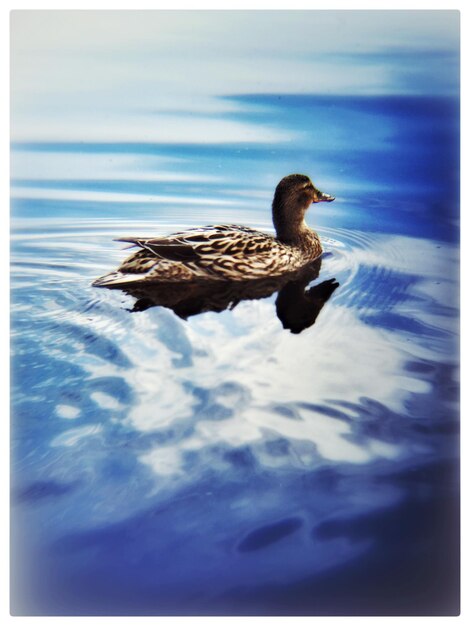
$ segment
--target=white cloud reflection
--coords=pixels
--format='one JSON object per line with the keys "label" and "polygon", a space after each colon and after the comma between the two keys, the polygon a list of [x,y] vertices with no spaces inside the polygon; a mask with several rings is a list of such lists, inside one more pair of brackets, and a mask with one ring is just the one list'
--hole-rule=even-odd
{"label": "white cloud reflection", "polygon": [[45,159],[44,153],[25,150],[19,150],[11,152],[10,161],[10,168],[11,178],[20,184],[22,179],[43,181],[50,180],[52,174],[55,181],[97,180],[116,181],[169,182],[173,183],[210,182],[215,182],[219,180],[218,176],[212,174],[181,171],[180,166],[184,159],[168,155],[164,156],[146,155],[145,159],[138,155],[120,154],[110,152],[97,154],[89,153],[83,154],[75,152],[48,152]]}
{"label": "white cloud reflection", "polygon": [[[185,453],[189,450],[199,450],[202,459],[204,450],[221,444],[230,448],[261,444],[272,439],[283,438],[291,443],[292,454],[277,459],[277,465],[311,467],[321,459],[337,462],[365,463],[381,457],[392,458],[402,453],[399,446],[380,442],[373,438],[359,442],[353,439],[353,423],[324,414],[309,405],[333,407],[342,401],[359,405],[362,397],[371,397],[391,410],[401,411],[410,391],[419,393],[428,391],[427,384],[405,375],[404,367],[409,355],[388,338],[387,334],[360,321],[353,311],[333,304],[319,318],[314,328],[296,337],[282,330],[272,311],[273,302],[259,301],[240,305],[231,314],[235,320],[210,314],[193,319],[185,326],[190,343],[206,354],[195,358],[190,374],[192,383],[205,389],[218,389],[228,381],[250,391],[250,399],[234,406],[232,416],[219,422],[198,414],[193,433],[170,445],[159,446],[140,458],[160,476],[169,476],[168,459],[174,475],[183,473]],[[146,393],[143,388],[138,395],[149,400],[130,410],[130,421],[137,430],[159,429],[159,419],[150,417],[156,414],[156,395]],[[184,387],[185,372],[181,371],[179,389],[174,388],[175,380],[169,381],[175,404],[170,414],[179,421],[187,418],[186,406],[192,396]],[[153,361],[153,375],[148,378],[154,381],[162,376],[162,363]],[[293,411],[290,417],[276,411],[277,406],[288,407]],[[258,462],[270,464],[269,458],[257,453]],[[343,411],[346,417],[358,417]]]}
{"label": "white cloud reflection", "polygon": [[271,129],[258,125],[223,119],[213,116],[202,116],[195,119],[190,115],[146,114],[131,114],[111,109],[106,112],[97,111],[82,113],[65,107],[59,116],[50,115],[13,118],[11,131],[14,141],[53,142],[67,141],[102,142],[186,144],[261,143],[285,142],[293,138],[293,134],[285,131]]}
{"label": "white cloud reflection", "polygon": [[[235,141],[279,141],[277,131],[267,137],[266,130],[225,119],[224,114],[234,110],[235,105],[215,99],[216,96],[245,93],[381,94],[388,93],[447,93],[458,88],[459,15],[457,11],[280,11],[243,12],[99,11],[21,11],[12,14],[12,135],[14,140],[64,140],[159,141]],[[149,118],[145,111],[184,113],[167,119]]]}
{"label": "white cloud reflection", "polygon": [[152,194],[136,194],[129,192],[111,192],[91,191],[46,189],[30,187],[19,187],[12,188],[11,193],[11,198],[20,199],[36,199],[70,201],[88,202],[137,203],[147,204],[163,203],[173,205],[179,205],[183,204],[187,205],[208,206],[229,206],[238,205],[239,202],[201,197]]}

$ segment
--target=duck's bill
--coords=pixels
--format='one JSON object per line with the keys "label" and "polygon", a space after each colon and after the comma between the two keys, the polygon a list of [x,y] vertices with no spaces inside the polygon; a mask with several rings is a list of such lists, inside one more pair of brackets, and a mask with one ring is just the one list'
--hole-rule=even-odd
{"label": "duck's bill", "polygon": [[331,202],[335,200],[335,197],[325,193],[321,192],[320,192],[318,196],[318,202]]}

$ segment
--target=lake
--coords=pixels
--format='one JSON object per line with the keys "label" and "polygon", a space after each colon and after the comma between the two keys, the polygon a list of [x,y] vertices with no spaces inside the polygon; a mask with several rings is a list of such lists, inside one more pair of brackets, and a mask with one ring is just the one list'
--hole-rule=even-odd
{"label": "lake", "polygon": [[[454,615],[459,613],[459,107],[456,97],[407,95],[295,95],[271,94],[225,96],[213,100],[225,125],[247,131],[224,142],[196,138],[186,141],[15,141],[12,146],[12,613],[27,615]],[[324,241],[320,272],[301,291],[334,279],[339,284],[313,320],[294,332],[280,320],[278,292],[216,310],[180,315],[164,305],[135,310],[135,298],[120,291],[93,288],[92,280],[116,267],[127,253],[113,238],[129,235],[150,236],[206,224],[238,223],[273,232],[270,209],[274,188],[282,177],[293,172],[307,173],[321,190],[337,197],[334,203],[313,205],[306,218]],[[145,112],[170,134],[176,122],[171,111]],[[202,123],[197,111],[184,117],[188,128]]]}

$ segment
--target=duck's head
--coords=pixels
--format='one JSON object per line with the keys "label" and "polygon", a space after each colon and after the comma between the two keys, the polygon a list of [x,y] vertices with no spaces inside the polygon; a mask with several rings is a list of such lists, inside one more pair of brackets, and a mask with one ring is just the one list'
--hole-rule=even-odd
{"label": "duck's head", "polygon": [[289,242],[294,241],[303,229],[307,227],[304,221],[305,214],[312,203],[325,202],[330,202],[334,200],[334,197],[322,192],[315,187],[308,176],[300,174],[292,174],[283,178],[276,187],[272,206],[274,227],[275,225],[277,236],[281,241]]}

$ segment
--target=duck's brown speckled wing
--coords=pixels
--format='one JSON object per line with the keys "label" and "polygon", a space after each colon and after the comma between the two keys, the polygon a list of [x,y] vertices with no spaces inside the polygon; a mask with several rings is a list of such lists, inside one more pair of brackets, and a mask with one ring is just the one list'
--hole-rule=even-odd
{"label": "duck's brown speckled wing", "polygon": [[263,253],[272,247],[273,237],[265,233],[244,226],[228,225],[216,225],[192,229],[160,238],[139,238],[135,237],[121,238],[117,240],[134,244],[146,250],[157,257],[175,261],[199,261],[214,255],[250,255]]}
{"label": "duck's brown speckled wing", "polygon": [[184,281],[201,279],[226,280],[242,280],[256,278],[278,273],[291,264],[296,254],[295,250],[289,246],[284,246],[270,235],[247,227],[235,225],[214,225],[175,233],[169,236],[152,238],[124,237],[117,240],[139,246],[139,250],[125,260],[115,272],[95,281],[95,286],[109,286],[136,281]]}

